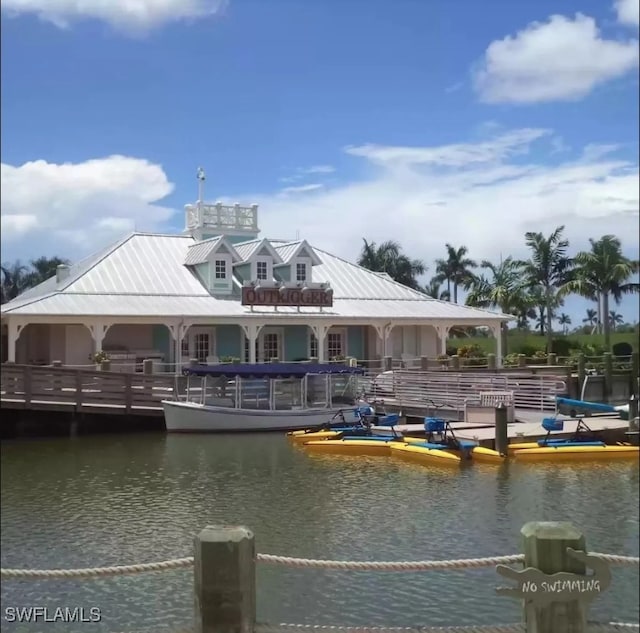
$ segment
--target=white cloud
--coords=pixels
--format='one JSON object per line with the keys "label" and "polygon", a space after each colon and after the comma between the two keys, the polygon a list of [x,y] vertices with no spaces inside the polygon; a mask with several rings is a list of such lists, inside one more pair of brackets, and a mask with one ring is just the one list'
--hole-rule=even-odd
{"label": "white cloud", "polygon": [[305,168],[298,167],[292,175],[280,178],[280,182],[286,183],[295,182],[303,179],[307,176],[312,175],[316,176],[319,175],[327,175],[335,172],[337,170],[332,165],[320,164]]}
{"label": "white cloud", "polygon": [[[540,135],[526,129],[509,131],[475,143],[460,143],[437,147],[387,147],[378,145],[349,149],[350,153],[375,166],[364,179],[316,191],[313,196],[292,192],[286,198],[277,194],[235,193],[228,199],[254,200],[260,204],[260,225],[264,236],[293,239],[297,230],[314,245],[351,260],[356,260],[364,238],[378,242],[396,238],[410,256],[422,258],[433,272],[433,260],[443,256],[444,244],[467,245],[473,258],[496,260],[501,253],[525,258],[524,232],[528,230],[550,232],[560,224],[567,224],[567,233],[575,249],[587,247],[589,238],[612,232],[620,236],[628,253],[637,251],[639,194],[637,185],[639,174],[637,163],[621,159],[610,153],[614,147],[594,145],[557,154],[553,135]],[[538,144],[537,152],[528,156],[526,138]],[[398,169],[398,160],[403,160],[402,169]]]}
{"label": "white cloud", "polygon": [[640,0],[616,0],[615,5],[615,9],[617,13],[618,21],[625,25],[636,26],[640,25]]}
{"label": "white cloud", "polygon": [[533,22],[515,35],[494,41],[488,46],[481,64],[474,72],[474,87],[482,100],[491,103],[529,103],[579,99],[585,96],[600,84],[621,76],[638,65],[638,40],[620,41],[602,38],[593,18],[578,13],[574,19],[559,15],[552,15],[546,23]]}
{"label": "white cloud", "polygon": [[364,157],[379,164],[388,165],[409,165],[428,164],[454,167],[503,159],[509,156],[528,152],[531,142],[549,134],[549,130],[541,129],[526,128],[507,132],[489,140],[474,144],[455,144],[438,147],[399,147],[370,144],[355,147],[351,146],[344,149],[347,153],[356,156]]}
{"label": "white cloud", "polygon": [[55,0],[2,0],[2,11],[9,15],[34,14],[43,20],[51,23],[60,28],[67,28],[74,22],[84,19],[95,19],[103,21],[117,29],[138,32],[160,27],[170,22],[209,17],[221,12],[228,5],[228,0]]}
{"label": "white cloud", "polygon": [[161,167],[144,160],[121,156],[111,156],[75,164],[54,164],[41,160],[14,166],[3,163],[0,168],[2,195],[1,219],[3,259],[21,258],[25,259],[42,254],[57,254],[63,257],[79,250],[84,252],[101,247],[135,228],[139,230],[155,230],[163,228],[173,216],[174,211],[156,204],[174,190]]}
{"label": "white cloud", "polygon": [[318,183],[311,184],[307,184],[298,186],[293,186],[287,187],[281,190],[281,193],[286,195],[296,193],[306,193],[318,190],[324,187],[323,185]]}
{"label": "white cloud", "polygon": [[335,172],[335,167],[328,165],[316,165],[311,167],[300,170],[305,174],[326,174]]}

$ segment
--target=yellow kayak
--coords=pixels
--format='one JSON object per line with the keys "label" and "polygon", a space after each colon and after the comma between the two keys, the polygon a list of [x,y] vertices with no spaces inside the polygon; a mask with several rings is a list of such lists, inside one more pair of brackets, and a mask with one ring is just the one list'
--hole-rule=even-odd
{"label": "yellow kayak", "polygon": [[570,446],[550,446],[516,450],[514,454],[515,459],[520,462],[561,461],[580,461],[630,459],[638,459],[640,455],[640,447],[628,445],[585,446],[574,445]]}
{"label": "yellow kayak", "polygon": [[374,456],[389,456],[391,453],[391,446],[397,444],[404,445],[401,441],[387,440],[353,439],[328,439],[324,440],[314,440],[304,443],[303,447],[309,451],[336,454],[351,455]]}
{"label": "yellow kayak", "polygon": [[446,450],[436,448],[432,448],[422,445],[395,442],[390,445],[391,455],[419,463],[432,464],[444,464],[454,466],[461,464],[461,457],[453,452]]}
{"label": "yellow kayak", "polygon": [[289,440],[297,444],[303,444],[309,441],[329,439],[340,435],[340,432],[336,431],[326,430],[325,431],[309,432],[299,431],[288,433],[287,436]]}
{"label": "yellow kayak", "polygon": [[471,449],[471,456],[473,461],[485,463],[505,463],[506,457],[495,450],[479,446],[477,446]]}

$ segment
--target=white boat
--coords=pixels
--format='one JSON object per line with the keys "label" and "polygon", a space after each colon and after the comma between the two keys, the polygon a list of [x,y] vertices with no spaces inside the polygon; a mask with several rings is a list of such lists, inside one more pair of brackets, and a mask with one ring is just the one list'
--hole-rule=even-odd
{"label": "white boat", "polygon": [[351,425],[359,419],[357,412],[359,386],[358,375],[363,373],[363,369],[339,364],[277,363],[256,364],[219,364],[185,369],[187,384],[185,396],[163,401],[166,430],[170,432],[221,432],[299,430],[339,420]]}

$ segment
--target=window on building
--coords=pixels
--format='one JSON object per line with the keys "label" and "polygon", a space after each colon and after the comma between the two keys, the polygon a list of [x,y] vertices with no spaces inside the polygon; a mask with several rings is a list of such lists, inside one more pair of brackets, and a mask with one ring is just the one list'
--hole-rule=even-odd
{"label": "window on building", "polygon": [[215,279],[226,279],[227,275],[227,271],[226,260],[215,260]]}
{"label": "window on building", "polygon": [[206,362],[207,358],[210,354],[211,346],[211,338],[209,333],[198,333],[193,337],[195,357],[200,362]]}
{"label": "window on building", "polygon": [[268,265],[266,261],[258,261],[256,264],[257,280],[268,280]]}
{"label": "window on building", "polygon": [[342,332],[327,332],[327,355],[330,360],[336,357],[343,357],[345,354],[344,337]]}
{"label": "window on building", "polygon": [[188,358],[190,353],[189,346],[189,337],[185,336],[182,341],[182,345],[181,352],[183,357],[187,357]]}
{"label": "window on building", "polygon": [[279,358],[279,352],[280,348],[279,341],[279,335],[276,333],[265,333],[263,337],[263,346],[264,360],[269,361],[273,358]]}
{"label": "window on building", "polygon": [[309,341],[309,358],[318,358],[319,356],[318,344],[318,340],[315,334],[311,331]]}
{"label": "window on building", "polygon": [[303,282],[307,280],[307,263],[296,263],[296,282]]}

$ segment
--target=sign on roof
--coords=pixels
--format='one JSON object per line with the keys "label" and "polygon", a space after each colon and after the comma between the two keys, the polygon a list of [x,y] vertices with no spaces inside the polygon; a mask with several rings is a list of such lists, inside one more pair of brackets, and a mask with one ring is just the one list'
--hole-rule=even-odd
{"label": "sign on roof", "polygon": [[333,303],[333,293],[332,289],[307,288],[300,289],[296,288],[261,288],[243,287],[241,303],[248,306],[271,306],[296,307],[300,306],[319,307],[332,307]]}

